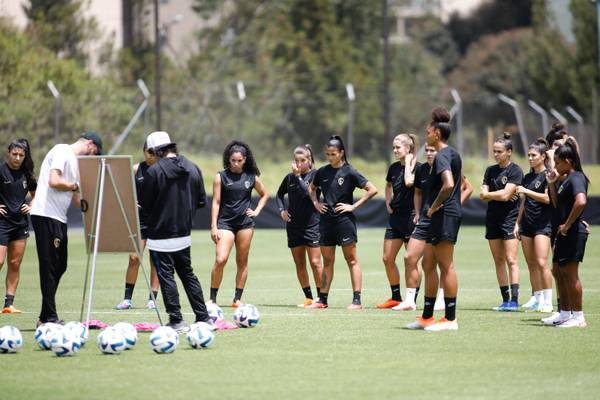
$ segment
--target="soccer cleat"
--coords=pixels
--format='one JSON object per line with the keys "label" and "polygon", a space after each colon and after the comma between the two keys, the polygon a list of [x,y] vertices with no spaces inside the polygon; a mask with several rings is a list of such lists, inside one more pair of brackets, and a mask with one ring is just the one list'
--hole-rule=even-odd
{"label": "soccer cleat", "polygon": [[328,304],[326,304],[322,303],[318,301],[316,302],[315,302],[309,306],[305,307],[307,308],[312,309],[323,309],[328,308]]}
{"label": "soccer cleat", "polygon": [[537,311],[541,313],[552,313],[553,309],[553,308],[552,304],[539,304]]}
{"label": "soccer cleat", "polygon": [[1,313],[4,314],[19,314],[23,312],[12,305],[3,308]]}
{"label": "soccer cleat", "polygon": [[508,302],[502,302],[499,306],[491,308],[495,311],[507,311],[507,309],[509,306],[510,302],[506,301]]}
{"label": "soccer cleat", "polygon": [[190,329],[189,325],[184,321],[180,321],[178,322],[169,322],[166,326],[170,327],[178,333],[187,333]]}
{"label": "soccer cleat", "polygon": [[538,312],[541,304],[536,301],[531,307],[525,307],[524,305],[520,306],[525,309],[525,312]]}
{"label": "soccer cleat", "polygon": [[450,321],[443,317],[436,323],[429,325],[424,328],[425,331],[430,331],[434,332],[439,331],[454,330],[458,330],[458,325],[456,320]]}
{"label": "soccer cleat", "polygon": [[356,310],[361,309],[364,307],[360,304],[351,303],[347,308],[349,310]]}
{"label": "soccer cleat", "polygon": [[558,328],[583,328],[587,327],[587,324],[584,318],[571,318],[567,320],[560,323],[554,325]]}
{"label": "soccer cleat", "polygon": [[118,310],[123,310],[132,309],[133,307],[132,301],[127,299],[125,299],[114,308]]}
{"label": "soccer cleat", "polygon": [[244,304],[239,300],[235,300],[232,304],[231,307],[233,308],[237,308],[242,305]]}
{"label": "soccer cleat", "polygon": [[416,305],[414,302],[410,302],[405,300],[398,305],[392,308],[392,310],[397,311],[412,311],[416,310]]}
{"label": "soccer cleat", "polygon": [[421,330],[435,323],[435,319],[432,317],[425,319],[421,316],[418,316],[415,321],[411,323],[406,326],[407,329],[416,330]]}
{"label": "soccer cleat", "polygon": [[147,309],[156,309],[156,305],[154,301],[150,299],[147,303],[146,306]]}
{"label": "soccer cleat", "polygon": [[377,305],[376,307],[379,309],[387,309],[392,308],[400,304],[402,302],[400,301],[394,300],[390,298],[383,303]]}
{"label": "soccer cleat", "polygon": [[[545,325],[547,321],[552,321],[558,318],[560,314],[560,312],[556,311],[558,312],[553,312],[550,316],[542,318],[541,319],[541,320]],[[553,323],[548,324],[551,325],[553,325]]]}
{"label": "soccer cleat", "polygon": [[526,303],[521,306],[523,308],[527,309],[531,309],[535,307],[538,303],[535,297],[533,295]]}
{"label": "soccer cleat", "polygon": [[563,323],[570,319],[570,317],[564,317],[566,318],[561,317],[560,312],[555,312],[557,313],[553,313],[550,317],[542,319],[544,325],[551,326],[555,326]]}
{"label": "soccer cleat", "polygon": [[518,311],[519,307],[519,306],[517,301],[510,301],[508,304],[508,305],[504,311],[513,312],[514,312]]}
{"label": "soccer cleat", "polygon": [[297,305],[297,307],[302,308],[306,308],[314,303],[314,300],[312,299],[307,298],[303,301],[305,302],[302,304]]}

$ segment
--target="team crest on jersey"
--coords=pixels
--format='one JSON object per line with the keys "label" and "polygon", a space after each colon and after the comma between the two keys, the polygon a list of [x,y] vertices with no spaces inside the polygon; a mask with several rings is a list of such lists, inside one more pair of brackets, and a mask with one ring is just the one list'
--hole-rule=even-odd
{"label": "team crest on jersey", "polygon": [[244,184],[245,188],[248,189],[249,189],[251,185],[250,181],[245,181]]}
{"label": "team crest on jersey", "polygon": [[535,186],[534,184],[535,189],[538,189],[541,185],[541,181],[536,181]]}
{"label": "team crest on jersey", "polygon": [[562,192],[564,188],[562,185],[558,188],[557,192],[558,194],[562,193]]}
{"label": "team crest on jersey", "polygon": [[55,248],[59,248],[61,243],[61,240],[59,238],[55,238],[53,242]]}
{"label": "team crest on jersey", "polygon": [[501,179],[502,184],[505,185],[506,185],[507,181],[508,183],[508,178],[507,176],[503,176]]}
{"label": "team crest on jersey", "polygon": [[28,181],[24,180],[22,182],[23,189],[27,189],[27,182]]}
{"label": "team crest on jersey", "polygon": [[342,186],[344,182],[344,178],[343,177],[339,177],[341,178],[338,178],[338,185],[341,186]]}

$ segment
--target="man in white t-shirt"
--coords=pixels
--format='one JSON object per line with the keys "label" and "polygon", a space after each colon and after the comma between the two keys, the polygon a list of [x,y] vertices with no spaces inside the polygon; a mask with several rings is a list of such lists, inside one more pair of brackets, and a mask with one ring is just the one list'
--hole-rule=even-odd
{"label": "man in white t-shirt", "polygon": [[38,324],[49,322],[62,323],[58,318],[55,301],[55,296],[59,282],[67,267],[67,211],[71,202],[79,207],[79,174],[77,156],[102,154],[102,140],[97,133],[89,131],[81,135],[76,142],[70,145],[66,144],[55,145],[45,157],[41,166],[37,189],[31,211],[31,220],[35,233],[39,265],[40,283],[42,295],[42,305]]}

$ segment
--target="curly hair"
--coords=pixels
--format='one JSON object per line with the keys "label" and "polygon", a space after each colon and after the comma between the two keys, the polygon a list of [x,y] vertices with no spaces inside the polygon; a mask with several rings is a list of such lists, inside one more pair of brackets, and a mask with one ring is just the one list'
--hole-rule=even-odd
{"label": "curly hair", "polygon": [[8,153],[15,148],[21,148],[25,153],[25,157],[20,169],[24,172],[26,177],[28,181],[35,180],[34,167],[34,163],[31,155],[30,146],[28,140],[24,138],[20,138],[13,141],[8,145]]}
{"label": "curly hair", "polygon": [[242,141],[236,140],[232,140],[225,148],[223,154],[223,165],[224,169],[230,169],[230,158],[233,153],[239,153],[246,158],[243,168],[244,172],[253,174],[257,176],[261,174],[249,145]]}

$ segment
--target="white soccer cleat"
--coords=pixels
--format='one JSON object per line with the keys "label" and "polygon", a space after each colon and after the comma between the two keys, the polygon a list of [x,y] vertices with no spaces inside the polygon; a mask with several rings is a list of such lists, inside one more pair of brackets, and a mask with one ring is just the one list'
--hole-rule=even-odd
{"label": "white soccer cleat", "polygon": [[445,318],[441,318],[438,322],[430,325],[424,328],[425,331],[429,331],[433,332],[451,330],[458,330],[458,325],[456,320],[450,321]]}
{"label": "white soccer cleat", "polygon": [[392,310],[397,311],[413,311],[417,308],[415,303],[414,302],[402,301],[401,303],[394,307],[392,307]]}
{"label": "white soccer cleat", "polygon": [[535,307],[533,306],[537,306],[538,303],[535,297],[533,295],[526,303],[521,306],[521,307],[527,309],[531,309]]}
{"label": "white soccer cleat", "polygon": [[587,327],[587,324],[584,318],[571,318],[563,322],[554,325],[558,328],[583,328]]}
{"label": "white soccer cleat", "polygon": [[571,318],[569,317],[562,317],[560,312],[556,312],[551,315],[551,316],[547,318],[543,318],[542,321],[545,325],[550,326],[554,326],[565,322]]}

